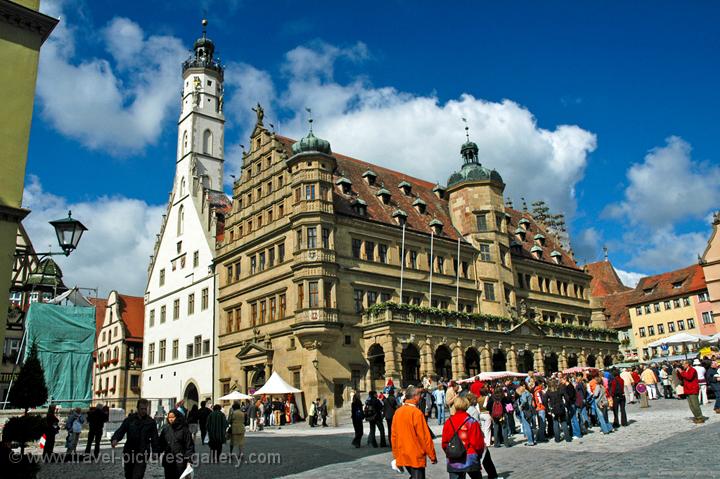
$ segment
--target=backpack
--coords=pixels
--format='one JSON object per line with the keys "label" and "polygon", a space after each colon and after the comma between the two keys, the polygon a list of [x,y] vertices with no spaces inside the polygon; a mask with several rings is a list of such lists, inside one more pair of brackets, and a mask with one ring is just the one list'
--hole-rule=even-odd
{"label": "backpack", "polygon": [[447,458],[451,460],[460,460],[464,458],[467,453],[465,446],[459,436],[458,432],[469,419],[469,416],[463,422],[457,430],[456,430],[452,424],[452,421],[449,421],[452,429],[453,429],[453,435],[450,440],[445,450]]}
{"label": "backpack", "polygon": [[372,403],[372,402],[369,401],[365,403],[363,411],[364,418],[369,421],[372,421],[376,419],[377,413],[375,409],[375,407]]}
{"label": "backpack", "polygon": [[501,401],[494,400],[491,412],[491,417],[496,420],[500,420],[503,417],[504,413],[504,408]]}
{"label": "backpack", "polygon": [[613,399],[620,399],[624,398],[624,387],[621,387],[617,379],[618,378],[613,379],[614,383]]}

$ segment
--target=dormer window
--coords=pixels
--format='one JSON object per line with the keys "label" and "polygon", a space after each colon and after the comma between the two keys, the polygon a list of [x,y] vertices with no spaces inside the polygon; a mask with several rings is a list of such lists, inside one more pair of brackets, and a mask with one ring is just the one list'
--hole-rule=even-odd
{"label": "dormer window", "polygon": [[368,170],[364,172],[362,176],[368,185],[373,186],[375,183],[377,176],[375,172],[371,170]]}
{"label": "dormer window", "polygon": [[526,231],[528,231],[530,227],[530,222],[528,219],[524,218],[521,218],[518,223],[520,227],[521,227]]}
{"label": "dormer window", "polygon": [[400,225],[404,225],[406,223],[407,219],[407,213],[400,209],[396,209],[392,214],[393,219]]}
{"label": "dormer window", "polygon": [[422,199],[418,198],[416,198],[412,204],[412,205],[416,210],[418,213],[423,214],[425,213],[427,205],[426,204]]}
{"label": "dormer window", "polygon": [[682,281],[673,282],[672,285],[673,289],[680,289],[682,286],[684,282],[684,280],[680,280]]}
{"label": "dormer window", "polygon": [[391,194],[387,189],[383,188],[381,188],[381,189],[377,191],[376,196],[378,196],[385,205],[389,204],[390,202]]}
{"label": "dormer window", "polygon": [[409,182],[405,181],[403,181],[398,184],[398,188],[402,190],[404,195],[409,196],[411,192],[412,188],[412,186]]}
{"label": "dormer window", "polygon": [[556,264],[562,264],[562,254],[556,250],[553,250],[550,255],[553,260]]}
{"label": "dormer window", "polygon": [[439,235],[442,234],[443,224],[440,220],[436,219],[433,219],[429,224],[429,225],[432,229],[435,235]]}
{"label": "dormer window", "polygon": [[535,245],[542,246],[545,244],[545,236],[539,233],[534,236]]}
{"label": "dormer window", "polygon": [[350,194],[352,190],[352,183],[349,179],[345,177],[340,177],[335,183],[340,187],[343,194]]}
{"label": "dormer window", "polygon": [[352,207],[356,214],[360,215],[361,216],[366,216],[367,214],[367,203],[363,200],[359,198],[357,198],[352,202]]}
{"label": "dormer window", "polygon": [[513,240],[510,244],[511,251],[514,253],[518,254],[521,252],[522,248],[522,243],[521,243],[517,241]]}
{"label": "dormer window", "polygon": [[439,184],[436,184],[432,191],[438,198],[443,199],[444,199],[446,189]]}
{"label": "dormer window", "polygon": [[514,232],[518,242],[522,243],[525,240],[526,230],[521,227],[518,227]]}
{"label": "dormer window", "polygon": [[535,259],[542,259],[543,251],[541,247],[537,246],[533,246],[530,251],[532,255]]}

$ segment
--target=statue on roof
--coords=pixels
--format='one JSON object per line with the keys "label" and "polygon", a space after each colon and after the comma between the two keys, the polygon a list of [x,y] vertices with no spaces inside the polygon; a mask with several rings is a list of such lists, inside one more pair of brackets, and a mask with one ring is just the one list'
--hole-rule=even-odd
{"label": "statue on roof", "polygon": [[257,119],[256,125],[261,126],[263,126],[264,112],[264,110],[262,106],[258,102],[256,107],[251,109],[256,113]]}

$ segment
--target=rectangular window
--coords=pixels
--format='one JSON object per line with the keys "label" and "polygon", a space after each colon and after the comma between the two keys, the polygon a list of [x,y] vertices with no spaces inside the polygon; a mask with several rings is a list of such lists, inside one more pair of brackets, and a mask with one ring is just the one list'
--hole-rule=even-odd
{"label": "rectangular window", "polygon": [[241,261],[236,261],[238,262],[234,263],[234,277],[235,281],[238,281],[240,279],[241,275]]}
{"label": "rectangular window", "polygon": [[296,189],[295,190],[295,203],[300,202],[301,198],[301,190],[302,189],[298,188]]}
{"label": "rectangular window", "polygon": [[173,303],[173,320],[175,320],[179,319],[180,305],[180,301],[179,299],[175,299]]}
{"label": "rectangular window", "polygon": [[476,216],[477,230],[481,232],[486,231],[488,230],[487,223],[487,216],[484,212],[483,214],[477,214]]}
{"label": "rectangular window", "polygon": [[300,229],[299,228],[296,232],[296,250],[298,250],[302,249],[302,230]]}
{"label": "rectangular window", "polygon": [[714,324],[714,321],[713,316],[711,312],[703,312],[702,314],[702,318],[703,324]]}
{"label": "rectangular window", "polygon": [[166,307],[167,306],[163,305],[160,310],[160,322],[161,324],[165,323],[166,319]]}
{"label": "rectangular window", "polygon": [[179,340],[175,339],[172,344],[172,360],[176,360],[178,359],[179,349]]}
{"label": "rectangular window", "polygon": [[638,306],[634,309],[636,309],[636,315],[642,315],[642,307],[640,306]]}
{"label": "rectangular window", "polygon": [[324,300],[323,306],[328,308],[332,307],[332,282],[326,281],[324,283],[324,295],[323,302]]}
{"label": "rectangular window", "polygon": [[387,258],[388,246],[384,244],[379,244],[378,247],[378,260],[382,263],[387,263]]}
{"label": "rectangular window", "polygon": [[654,312],[660,312],[661,310],[660,303],[655,303],[654,302],[653,307]]}
{"label": "rectangular window", "polygon": [[375,243],[371,241],[365,241],[365,256],[368,261],[374,261],[375,259]]}
{"label": "rectangular window", "polygon": [[134,374],[130,376],[130,386],[131,390],[135,390],[139,389],[139,379],[140,375]]}
{"label": "rectangular window", "polygon": [[159,345],[159,361],[160,363],[165,362],[166,358],[166,340],[160,340]]}
{"label": "rectangular window", "polygon": [[469,266],[467,261],[462,261],[461,264],[462,266],[461,273],[464,278],[468,278]]}
{"label": "rectangular window", "polygon": [[304,285],[302,284],[298,284],[297,287],[297,309],[303,309],[304,307]]}
{"label": "rectangular window", "polygon": [[649,304],[644,306],[644,311],[646,314],[650,314],[651,312],[651,307]]}
{"label": "rectangular window", "polygon": [[160,271],[159,280],[159,285],[160,287],[164,286],[165,282],[165,269],[161,269]]}
{"label": "rectangular window", "polygon": [[391,301],[391,294],[386,292],[381,292],[380,298],[381,296],[381,302],[387,302]]}
{"label": "rectangular window", "polygon": [[360,259],[361,249],[362,245],[362,241],[358,239],[352,239],[352,254],[353,258]]}
{"label": "rectangular window", "polygon": [[154,343],[150,343],[148,349],[148,365],[150,365],[154,364],[155,356],[155,345]]}
{"label": "rectangular window", "polygon": [[293,386],[297,389],[301,389],[301,380],[300,371],[293,371]]}
{"label": "rectangular window", "polygon": [[209,301],[209,292],[208,288],[204,288],[201,292],[201,310],[205,310],[208,309]]}
{"label": "rectangular window", "polygon": [[261,300],[263,301],[260,301],[260,324],[265,324],[267,316],[267,303],[265,300]]}
{"label": "rectangular window", "polygon": [[675,323],[673,322],[668,322],[667,324],[668,328],[668,332],[670,333],[674,333],[675,331]]}
{"label": "rectangular window", "polygon": [[664,324],[660,323],[658,325],[657,323],[657,328],[658,334],[663,334],[665,333]]}
{"label": "rectangular window", "polygon": [[356,313],[360,313],[364,310],[364,306],[363,301],[364,291],[359,289],[355,289],[354,292],[354,301],[355,311]]}
{"label": "rectangular window", "polygon": [[444,268],[445,258],[442,256],[438,256],[436,260],[437,268],[437,273],[442,274],[444,274]]}
{"label": "rectangular window", "polygon": [[694,329],[695,327],[695,323],[694,319],[688,317],[687,322],[688,329]]}
{"label": "rectangular window", "polygon": [[251,306],[251,316],[252,326],[256,326],[257,324],[257,316],[258,312],[257,303],[252,303]]}
{"label": "rectangular window", "polygon": [[278,218],[282,219],[284,216],[284,203],[283,205],[282,203],[278,205]]}
{"label": "rectangular window", "polygon": [[195,268],[199,266],[199,251],[195,251],[193,254],[193,267]]}
{"label": "rectangular window", "polygon": [[286,295],[282,293],[279,297],[279,305],[278,318],[282,320],[285,316],[286,312]]}
{"label": "rectangular window", "polygon": [[495,291],[494,288],[494,284],[489,282],[484,282],[484,292],[485,300],[490,301],[496,301]]}
{"label": "rectangular window", "polygon": [[664,306],[665,310],[670,310],[671,308],[671,302],[669,300],[665,300],[667,301],[664,301]]}
{"label": "rectangular window", "polygon": [[186,345],[186,358],[188,359],[192,359],[193,357],[193,344],[191,343]]}
{"label": "rectangular window", "polygon": [[639,335],[640,337],[644,337],[646,336],[646,332],[644,327],[640,327],[639,330]]}
{"label": "rectangular window", "polygon": [[683,320],[678,320],[677,322],[678,330],[681,331],[685,330],[685,321]]}
{"label": "rectangular window", "polygon": [[210,353],[210,340],[208,339],[204,340],[203,341],[203,354],[206,355]]}
{"label": "rectangular window", "polygon": [[309,308],[315,308],[319,307],[318,288],[318,281],[312,281],[308,283],[309,295]]}
{"label": "rectangular window", "polygon": [[255,274],[257,271],[257,260],[255,255],[253,255],[250,259],[250,266],[251,274]]}
{"label": "rectangular window", "polygon": [[315,200],[315,185],[305,185],[305,200],[308,201]]}
{"label": "rectangular window", "polygon": [[414,269],[418,269],[418,265],[417,260],[418,255],[417,251],[412,250],[414,251],[410,251],[410,268]]}
{"label": "rectangular window", "polygon": [[307,244],[307,248],[309,249],[313,249],[317,248],[317,228],[314,226],[310,226],[306,228]]}
{"label": "rectangular window", "polygon": [[325,250],[330,248],[329,239],[330,241],[330,232],[329,228],[322,228],[322,246]]}
{"label": "rectangular window", "polygon": [[187,311],[188,315],[190,315],[194,314],[194,293],[192,293],[188,295],[188,306]]}
{"label": "rectangular window", "polygon": [[272,181],[268,181],[266,185],[267,194],[272,193],[273,189]]}
{"label": "rectangular window", "polygon": [[195,336],[194,341],[194,356],[201,356],[202,338],[199,334],[198,336]]}
{"label": "rectangular window", "polygon": [[270,306],[270,310],[269,315],[270,313],[269,320],[273,322],[276,318],[277,305],[275,297],[271,297],[269,300]]}
{"label": "rectangular window", "polygon": [[496,227],[498,231],[502,231],[502,224],[503,220],[502,216],[496,213],[495,217],[496,223]]}
{"label": "rectangular window", "polygon": [[368,305],[371,306],[377,303],[378,292],[374,291],[368,291],[367,293],[367,297]]}
{"label": "rectangular window", "polygon": [[679,308],[680,306],[680,300],[676,298],[677,299],[673,299],[673,307],[675,308]]}
{"label": "rectangular window", "polygon": [[480,260],[489,262],[492,261],[492,258],[489,244],[481,244],[479,245],[480,255]]}
{"label": "rectangular window", "polygon": [[709,301],[709,296],[708,292],[703,292],[699,294],[698,295],[698,301],[701,302],[705,302]]}
{"label": "rectangular window", "polygon": [[155,311],[154,309],[150,311],[149,316],[149,327],[150,327],[154,326],[155,320]]}
{"label": "rectangular window", "polygon": [[651,336],[655,335],[655,330],[654,326],[650,325],[652,326],[648,326],[648,335]]}
{"label": "rectangular window", "polygon": [[259,260],[259,271],[264,271],[266,266],[266,257],[265,252],[261,252],[258,254]]}
{"label": "rectangular window", "polygon": [[233,279],[233,265],[230,265],[226,267],[226,276],[227,280],[226,280],[228,284],[232,283]]}
{"label": "rectangular window", "polygon": [[272,247],[267,250],[268,255],[268,266],[271,267],[275,264],[275,249],[276,248]]}
{"label": "rectangular window", "polygon": [[690,301],[689,297],[683,297],[682,300],[684,306],[690,306]]}
{"label": "rectangular window", "polygon": [[285,252],[285,247],[284,243],[282,243],[277,246],[277,249],[278,263],[280,263],[284,262]]}

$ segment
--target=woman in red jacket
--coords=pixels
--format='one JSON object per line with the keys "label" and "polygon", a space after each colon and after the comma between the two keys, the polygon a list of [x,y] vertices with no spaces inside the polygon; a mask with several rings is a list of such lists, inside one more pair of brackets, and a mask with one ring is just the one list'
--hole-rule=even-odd
{"label": "woman in red jacket", "polygon": [[699,385],[697,372],[689,361],[683,361],[683,368],[677,371],[679,377],[683,382],[683,389],[685,394],[691,411],[694,417],[693,422],[700,424],[704,423],[706,418],[703,416],[698,399],[699,389]]}
{"label": "woman in red jacket", "polygon": [[[485,443],[480,424],[466,412],[470,404],[467,398],[457,396],[452,403],[456,412],[445,422],[442,433],[442,447],[447,456],[447,470],[449,474],[449,479],[464,479],[467,475],[471,479],[481,479],[481,462]],[[453,439],[456,433],[465,449],[461,455],[451,442],[456,443]]]}

